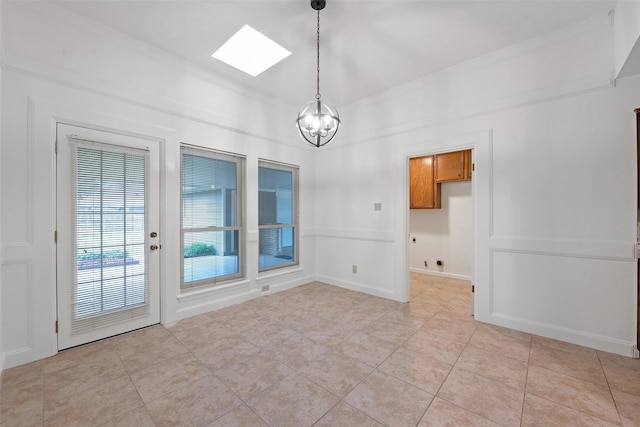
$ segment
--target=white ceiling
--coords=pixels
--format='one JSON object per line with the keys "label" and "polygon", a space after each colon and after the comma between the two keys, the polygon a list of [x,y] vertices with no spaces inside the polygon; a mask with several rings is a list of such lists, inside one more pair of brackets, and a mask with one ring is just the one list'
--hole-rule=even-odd
{"label": "white ceiling", "polygon": [[[321,13],[321,91],[323,100],[338,107],[479,56],[596,16],[603,16],[615,7],[615,1],[547,0],[458,1],[454,0],[327,0],[327,6]],[[316,90],[316,13],[310,6],[309,0],[195,0],[61,0],[56,3],[72,11],[139,39],[243,85],[260,91],[293,105],[301,105],[314,97]],[[252,77],[212,58],[210,54],[246,23],[290,50],[292,55],[257,77]]]}

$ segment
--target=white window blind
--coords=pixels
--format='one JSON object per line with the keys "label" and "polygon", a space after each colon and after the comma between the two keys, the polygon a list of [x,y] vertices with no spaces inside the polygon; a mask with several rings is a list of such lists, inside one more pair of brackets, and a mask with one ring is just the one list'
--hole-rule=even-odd
{"label": "white window blind", "polygon": [[149,314],[149,290],[146,271],[146,188],[148,156],[145,151],[103,144],[77,142],[71,151],[74,176],[71,189],[73,205],[71,218],[72,248],[69,261],[72,265],[69,284],[72,288],[71,317],[72,333],[81,333]]}
{"label": "white window blind", "polygon": [[211,284],[216,284],[243,276],[242,220],[243,206],[242,182],[244,159],[240,156],[183,146],[181,157],[182,188],[181,193],[182,251],[182,288]]}

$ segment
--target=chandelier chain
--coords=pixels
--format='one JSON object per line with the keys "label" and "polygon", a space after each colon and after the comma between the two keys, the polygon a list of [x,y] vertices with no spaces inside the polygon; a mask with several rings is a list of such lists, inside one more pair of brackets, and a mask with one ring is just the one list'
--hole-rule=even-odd
{"label": "chandelier chain", "polygon": [[317,13],[317,88],[316,99],[320,99],[321,98],[320,91],[320,10],[318,10]]}

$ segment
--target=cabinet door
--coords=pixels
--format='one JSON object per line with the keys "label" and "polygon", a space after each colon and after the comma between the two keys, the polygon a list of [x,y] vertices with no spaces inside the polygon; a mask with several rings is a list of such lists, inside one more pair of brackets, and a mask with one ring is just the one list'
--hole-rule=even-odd
{"label": "cabinet door", "polygon": [[470,173],[471,169],[471,150],[464,150],[458,151],[435,155],[435,182],[441,182],[462,181],[471,179]]}
{"label": "cabinet door", "polygon": [[464,150],[463,153],[464,164],[463,171],[464,169],[463,177],[464,175],[464,180],[471,180],[472,178],[471,174],[473,166],[472,161],[472,150],[468,149],[470,150]]}
{"label": "cabinet door", "polygon": [[440,198],[439,185],[434,182],[434,156],[426,156],[424,157],[414,158],[410,159],[410,208],[415,209],[440,208]]}

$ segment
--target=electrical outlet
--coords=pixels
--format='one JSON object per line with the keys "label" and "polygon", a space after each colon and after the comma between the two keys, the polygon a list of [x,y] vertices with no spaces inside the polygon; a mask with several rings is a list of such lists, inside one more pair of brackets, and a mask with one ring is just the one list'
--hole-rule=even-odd
{"label": "electrical outlet", "polygon": [[377,202],[375,203],[374,204],[374,211],[381,211],[382,209],[382,204],[381,202]]}
{"label": "electrical outlet", "polygon": [[428,263],[425,259],[424,264],[425,265],[423,266],[428,267]]}
{"label": "electrical outlet", "polygon": [[357,274],[358,267],[356,266],[358,265],[352,265],[352,272],[353,274]]}

